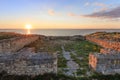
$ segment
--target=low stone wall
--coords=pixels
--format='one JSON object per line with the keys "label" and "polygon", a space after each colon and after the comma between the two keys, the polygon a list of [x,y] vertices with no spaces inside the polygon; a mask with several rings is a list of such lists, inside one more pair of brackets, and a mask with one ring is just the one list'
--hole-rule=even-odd
{"label": "low stone wall", "polygon": [[97,59],[93,54],[89,54],[89,63],[90,67],[92,67],[95,71],[97,64]]}
{"label": "low stone wall", "polygon": [[119,52],[115,50],[106,48],[102,48],[101,50],[100,48],[100,53],[105,54],[116,54],[120,53],[120,52]]}
{"label": "low stone wall", "polygon": [[99,39],[92,37],[86,37],[86,39],[92,42],[98,43],[96,44],[103,46],[101,47],[113,49],[120,52],[120,42],[111,41],[107,41],[103,39]]}
{"label": "low stone wall", "polygon": [[3,40],[0,41],[0,53],[13,53],[24,47],[24,46],[29,44],[33,42],[39,38],[39,36],[33,35],[25,35],[27,36],[13,38],[9,39]]}
{"label": "low stone wall", "polygon": [[34,76],[46,73],[57,73],[57,53],[52,53],[42,52],[36,53],[32,52],[32,49],[26,49],[28,48],[24,49],[23,49],[18,52],[14,54],[0,54],[0,72],[4,71],[8,73],[10,75],[36,75]]}
{"label": "low stone wall", "polygon": [[93,68],[91,69],[93,69],[97,72],[101,73],[105,75],[118,74],[120,74],[120,42],[116,41],[110,41],[103,39],[96,38],[92,37],[86,37],[86,39],[92,42],[96,43],[101,46],[103,47],[100,51],[100,53],[89,54],[89,66]]}
{"label": "low stone wall", "polygon": [[[34,76],[46,73],[57,73],[57,53],[40,52],[36,53],[35,54],[34,48],[26,48],[28,47],[22,48],[27,45],[28,45],[38,39],[40,39],[40,40],[45,37],[40,38],[42,37],[41,36],[33,35],[24,35],[20,37],[10,38],[12,39],[1,40],[0,43],[0,72],[4,71],[8,73],[10,75],[30,75]],[[12,53],[14,54],[11,54]]]}
{"label": "low stone wall", "polygon": [[92,69],[99,73],[101,73],[105,75],[110,75],[114,74],[112,75],[116,74],[120,74],[120,54],[108,54],[94,53],[95,54],[90,54],[89,57],[89,64],[91,68],[92,66]]}

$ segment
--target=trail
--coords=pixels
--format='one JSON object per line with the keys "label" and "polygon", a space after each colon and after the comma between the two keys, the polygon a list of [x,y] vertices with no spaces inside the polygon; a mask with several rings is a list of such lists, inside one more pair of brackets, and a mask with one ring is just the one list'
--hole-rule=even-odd
{"label": "trail", "polygon": [[69,52],[65,51],[64,46],[61,46],[62,50],[62,53],[64,57],[67,61],[67,67],[69,68],[65,68],[65,70],[69,70],[64,74],[72,76],[76,76],[77,69],[79,69],[79,65],[74,61],[72,59],[70,53],[72,52]]}

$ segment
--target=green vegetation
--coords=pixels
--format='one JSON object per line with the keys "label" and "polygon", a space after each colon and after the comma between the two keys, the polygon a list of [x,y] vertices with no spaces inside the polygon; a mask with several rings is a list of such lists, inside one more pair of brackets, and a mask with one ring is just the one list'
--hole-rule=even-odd
{"label": "green vegetation", "polygon": [[116,74],[117,75],[104,75],[98,74],[88,77],[84,76],[82,77],[78,77],[76,78],[71,76],[67,76],[62,74],[56,74],[58,75],[51,73],[50,73],[42,75],[34,76],[28,76],[24,75],[20,76],[14,75],[9,75],[4,72],[3,72],[1,73],[0,74],[0,80],[120,80],[120,75]]}
{"label": "green vegetation", "polygon": [[46,52],[53,53],[57,51],[60,51],[61,53],[61,45],[59,44],[57,44],[52,41],[44,41],[40,39],[31,44],[24,47],[34,47],[36,52]]}
{"label": "green vegetation", "polygon": [[[87,41],[75,41],[70,44],[65,44],[65,50],[67,51],[71,51],[71,58],[78,64],[79,64],[80,68],[80,69],[77,70],[77,75],[80,76],[78,75],[87,76],[87,72],[90,72],[88,62],[89,62],[88,59],[89,53],[95,52],[99,52],[100,50],[100,46],[99,46]],[[75,52],[72,53],[73,50]]]}
{"label": "green vegetation", "polygon": [[[54,40],[52,43],[51,47],[46,47],[50,49],[48,50],[59,51],[58,58],[58,68],[61,68],[61,70],[60,72],[58,72],[57,77],[48,80],[119,80],[120,76],[120,75],[107,75],[109,76],[98,74],[97,72],[97,74],[89,69],[88,60],[89,53],[98,52],[99,52],[101,47],[88,41],[83,40],[81,41],[64,41],[64,44],[63,42],[59,42],[59,44],[54,43]],[[75,78],[76,77],[65,76],[62,71],[63,71],[65,70],[62,70],[63,68],[67,67],[66,63],[67,63],[66,59],[63,56],[61,50],[61,45],[64,45],[65,50],[71,52],[71,57],[79,66],[79,68],[76,73],[79,76]],[[40,80],[44,79],[42,78],[37,78],[37,80],[41,79]],[[54,44],[56,45],[53,45]]]}
{"label": "green vegetation", "polygon": [[92,43],[88,41],[75,41],[69,44],[65,44],[65,47],[66,51],[70,51],[73,50],[77,51],[77,53],[83,54],[87,53],[86,54],[90,52],[99,52],[100,47],[99,46]]}
{"label": "green vegetation", "polygon": [[[32,44],[28,46],[31,47],[35,47],[36,51],[43,51],[54,52],[59,51],[58,56],[58,69],[61,69],[59,70],[57,75],[54,75],[57,77],[50,78],[49,74],[50,75],[49,73],[48,77],[49,75],[49,79],[47,79],[45,77],[38,76],[36,79],[39,80],[44,80],[46,79],[47,80],[90,80],[94,78],[95,74],[93,73],[91,74],[91,73],[88,66],[88,56],[90,52],[99,52],[100,48],[99,46],[92,43],[84,40],[85,41],[67,41],[69,42],[63,41],[58,41],[60,40],[55,41],[49,40],[51,41],[43,41],[39,40],[35,42]],[[64,70],[62,69],[67,67],[67,61],[63,56],[61,48],[62,45],[64,45],[66,51],[72,52],[71,53],[71,57],[78,65],[79,63],[80,68],[78,69],[76,73],[77,73],[78,77],[75,78],[75,77],[66,76],[63,74]],[[87,73],[88,72],[90,72],[91,75],[89,76]],[[97,76],[99,76],[98,74]],[[42,79],[44,78],[45,78],[45,79]]]}
{"label": "green vegetation", "polygon": [[58,67],[60,68],[67,67],[66,63],[67,63],[66,59],[64,58],[62,53],[61,44],[55,43],[55,42],[51,40],[52,41],[43,41],[39,39],[40,40],[38,40],[35,42],[31,44],[26,46],[27,47],[34,47],[36,52],[40,51],[41,53],[42,51],[45,52],[45,51],[51,53],[58,52]]}
{"label": "green vegetation", "polygon": [[73,80],[119,80],[120,76],[120,75],[116,74],[117,75],[105,75],[99,74],[90,70],[88,66],[89,66],[88,63],[88,57],[89,53],[95,52],[99,52],[99,51],[101,47],[92,43],[88,41],[78,41],[80,42],[76,41],[74,42],[73,42],[70,44],[65,44],[65,48],[67,51],[75,51],[73,53],[71,52],[71,57],[78,65],[79,63],[80,68],[78,69],[76,73],[77,73],[78,77],[75,77],[77,78]]}
{"label": "green vegetation", "polygon": [[58,58],[58,68],[66,68],[67,66],[67,61],[63,56],[61,52],[60,54],[57,55],[59,55]]}
{"label": "green vegetation", "polygon": [[[77,41],[61,40],[53,40],[55,41],[51,40],[48,41],[44,40],[45,41],[41,40],[37,40],[37,41],[31,44],[26,46],[27,47],[34,47],[36,52],[43,52],[41,51],[46,52],[44,51],[51,53],[58,51],[58,69],[61,69],[59,70],[58,70],[58,74],[54,74],[52,73],[36,76],[22,76],[8,75],[4,72],[0,74],[0,80],[118,80],[120,79],[120,75],[112,75],[104,76],[106,75],[97,74],[94,72],[90,71],[88,63],[88,59],[89,53],[95,52],[99,52],[101,47],[97,45],[85,40]],[[64,70],[67,66],[67,61],[63,56],[61,46],[64,45],[65,50],[71,52],[71,54],[70,54],[72,59],[79,65],[79,68],[76,73],[79,76],[75,77],[67,76],[63,74]],[[0,36],[0,39],[2,39],[4,38]],[[9,38],[8,36],[5,38]]]}
{"label": "green vegetation", "polygon": [[57,75],[52,73],[44,74],[45,75],[32,76],[28,76],[24,75],[20,76],[16,75],[9,75],[5,72],[1,72],[3,73],[0,73],[0,80],[75,80],[74,77],[66,76],[62,74],[57,74]]}
{"label": "green vegetation", "polygon": [[93,33],[86,36],[91,37],[92,37],[96,38],[109,40],[114,41],[120,41],[120,32],[95,32],[97,33]]}
{"label": "green vegetation", "polygon": [[20,36],[20,34],[12,32],[0,32],[0,40],[7,39],[15,37]]}

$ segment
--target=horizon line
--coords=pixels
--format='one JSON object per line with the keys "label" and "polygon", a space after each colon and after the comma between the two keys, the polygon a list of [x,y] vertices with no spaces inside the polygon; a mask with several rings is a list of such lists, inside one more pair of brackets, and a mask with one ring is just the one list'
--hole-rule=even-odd
{"label": "horizon line", "polygon": [[[119,28],[33,28],[29,30],[33,30],[39,29],[44,30],[64,30],[62,29],[66,30],[69,29],[67,30],[72,30],[73,29],[74,30],[79,29],[83,30],[84,29],[88,30],[89,29],[91,30],[94,29],[92,30],[96,29],[100,29],[100,30],[104,29],[108,29],[108,30],[112,29],[117,30],[115,29],[120,29],[120,28]],[[28,29],[20,28],[0,28],[0,30],[7,30],[10,29],[8,30],[17,29],[26,30]]]}

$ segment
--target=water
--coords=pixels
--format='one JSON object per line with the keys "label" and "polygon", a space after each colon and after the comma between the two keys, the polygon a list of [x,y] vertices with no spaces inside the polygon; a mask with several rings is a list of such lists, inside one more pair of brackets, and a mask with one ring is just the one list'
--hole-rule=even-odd
{"label": "water", "polygon": [[[39,34],[49,36],[67,36],[80,35],[86,35],[91,33],[104,31],[109,32],[120,32],[120,29],[34,29],[30,30],[30,33],[33,34]],[[0,29],[0,32],[15,32],[19,33],[26,34],[28,30],[22,29]]]}

